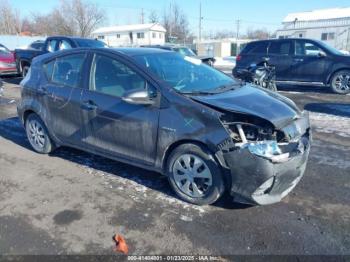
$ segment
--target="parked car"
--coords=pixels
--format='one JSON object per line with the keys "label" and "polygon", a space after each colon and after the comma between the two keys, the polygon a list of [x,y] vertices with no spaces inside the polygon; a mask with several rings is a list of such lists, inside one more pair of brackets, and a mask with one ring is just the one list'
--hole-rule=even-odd
{"label": "parked car", "polygon": [[33,42],[28,46],[28,49],[40,50],[44,50],[45,48],[45,41],[41,40],[37,40]]}
{"label": "parked car", "polygon": [[241,72],[252,64],[257,64],[263,61],[267,61],[276,68],[276,82],[286,84],[325,86],[330,86],[335,93],[346,94],[350,92],[350,57],[331,47],[320,41],[308,39],[295,38],[297,39],[280,39],[257,41],[248,43],[237,58],[236,66],[233,70],[233,76],[240,78]]}
{"label": "parked car", "polygon": [[16,74],[17,72],[16,65],[13,53],[6,47],[4,45],[0,44],[0,75],[9,74]]}
{"label": "parked car", "polygon": [[238,81],[227,75],[192,58],[164,50],[143,48],[103,49],[73,49],[46,55],[35,58],[30,71],[21,83],[21,99],[18,104],[18,115],[24,125],[30,143],[34,150],[40,153],[49,153],[59,146],[69,146],[164,174],[169,178],[170,184],[180,198],[191,203],[202,205],[214,203],[227,189],[239,201],[263,205],[278,202],[292,190],[301,178],[304,172],[310,148],[310,128],[307,114],[300,111],[292,101],[276,93]]}
{"label": "parked car", "polygon": [[208,64],[209,66],[213,66],[215,62],[215,58],[210,56],[198,56],[193,50],[189,48],[184,46],[170,45],[144,45],[140,47],[151,48],[158,48],[166,50],[173,51],[177,52],[184,56],[194,57],[199,59],[204,63]]}
{"label": "parked car", "polygon": [[44,54],[58,51],[68,49],[80,47],[107,47],[107,45],[99,40],[82,38],[61,36],[53,36],[47,38],[44,43],[44,47],[37,49],[38,48],[28,49],[15,49],[15,55],[16,65],[18,73],[24,77],[26,75],[31,64],[32,59],[37,56]]}

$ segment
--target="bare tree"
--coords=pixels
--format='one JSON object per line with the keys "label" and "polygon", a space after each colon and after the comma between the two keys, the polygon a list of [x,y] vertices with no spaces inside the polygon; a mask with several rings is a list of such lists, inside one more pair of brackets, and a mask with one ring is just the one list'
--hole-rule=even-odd
{"label": "bare tree", "polygon": [[152,10],[149,15],[148,19],[149,23],[157,23],[159,22],[159,18],[157,12],[154,10]]}
{"label": "bare tree", "polygon": [[93,30],[100,24],[104,21],[106,17],[104,11],[100,9],[97,5],[90,2],[85,1],[81,0],[62,0],[60,8],[61,14],[64,14],[64,19],[66,23],[64,24],[69,25],[69,29],[73,31],[77,35],[82,37],[86,37],[90,36]]}
{"label": "bare tree", "polygon": [[270,35],[270,33],[267,29],[263,28],[264,29],[258,29],[252,30],[254,29],[248,29],[246,35],[247,38],[250,39],[255,39],[259,40],[268,39]]}
{"label": "bare tree", "polygon": [[171,42],[174,38],[175,39],[179,42],[185,42],[186,40],[187,39],[191,37],[188,20],[187,17],[180,7],[179,7],[175,2],[170,4],[168,8],[164,10],[162,19],[162,23],[166,30],[167,30],[166,35],[166,40]]}
{"label": "bare tree", "polygon": [[21,27],[22,25],[21,20],[20,13],[19,11],[12,8],[10,4],[7,0],[0,0],[0,33],[5,34],[17,34],[21,32]]}

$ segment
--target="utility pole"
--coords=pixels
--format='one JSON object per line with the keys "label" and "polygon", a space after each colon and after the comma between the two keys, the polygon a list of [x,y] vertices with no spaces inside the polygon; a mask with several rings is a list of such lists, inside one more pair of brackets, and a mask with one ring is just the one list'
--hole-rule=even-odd
{"label": "utility pole", "polygon": [[241,22],[239,18],[237,21],[236,19],[236,56],[238,55],[240,50],[239,49],[239,42],[238,44],[239,39],[240,23]]}
{"label": "utility pole", "polygon": [[144,24],[144,10],[142,7],[141,11],[141,15],[140,20],[141,24]]}
{"label": "utility pole", "polygon": [[198,43],[202,42],[201,41],[201,35],[202,31],[201,33],[202,27],[202,21],[203,19],[202,14],[201,3],[200,1],[199,8],[199,28]]}

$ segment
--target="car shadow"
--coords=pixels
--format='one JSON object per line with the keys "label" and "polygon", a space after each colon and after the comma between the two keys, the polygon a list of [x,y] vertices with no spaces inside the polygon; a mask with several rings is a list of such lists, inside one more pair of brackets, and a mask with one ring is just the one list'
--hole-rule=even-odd
{"label": "car shadow", "polygon": [[[60,147],[48,156],[53,157],[58,157],[69,161],[92,170],[93,172],[108,173],[137,183],[138,184],[159,192],[176,199],[177,197],[171,188],[166,177],[158,173],[150,171],[116,161],[103,157],[72,148],[64,147]],[[0,137],[13,142],[28,150],[32,150],[32,149],[26,136],[25,131],[17,116],[16,117],[0,120]],[[231,196],[227,193],[219,200],[213,206],[225,209],[244,209],[250,207],[249,205],[245,205],[233,202]]]}
{"label": "car shadow", "polygon": [[309,103],[304,106],[304,109],[311,112],[320,113],[330,114],[332,115],[344,117],[350,117],[350,104],[334,103]]}
{"label": "car shadow", "polygon": [[16,75],[9,75],[5,76],[1,76],[1,80],[5,83],[17,85],[19,85],[23,78]]}
{"label": "car shadow", "polygon": [[284,85],[278,84],[278,91],[295,92],[316,93],[333,94],[334,94],[329,87],[325,87],[311,86],[306,86],[288,85]]}

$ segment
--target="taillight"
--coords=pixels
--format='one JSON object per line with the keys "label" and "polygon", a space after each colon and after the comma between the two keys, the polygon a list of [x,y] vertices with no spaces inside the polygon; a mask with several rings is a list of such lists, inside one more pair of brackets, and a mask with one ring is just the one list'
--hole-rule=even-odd
{"label": "taillight", "polygon": [[242,57],[241,55],[237,55],[236,57],[236,61],[240,61]]}

